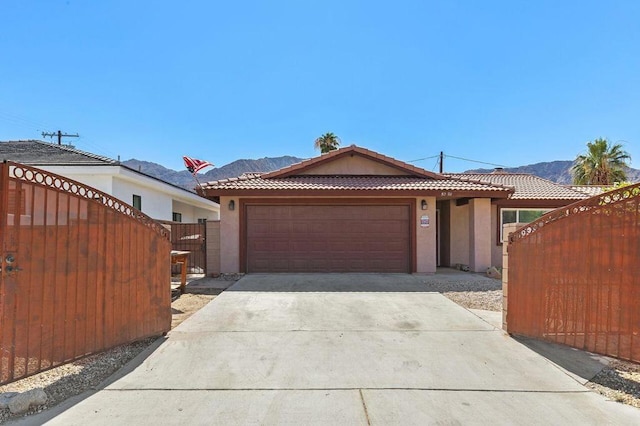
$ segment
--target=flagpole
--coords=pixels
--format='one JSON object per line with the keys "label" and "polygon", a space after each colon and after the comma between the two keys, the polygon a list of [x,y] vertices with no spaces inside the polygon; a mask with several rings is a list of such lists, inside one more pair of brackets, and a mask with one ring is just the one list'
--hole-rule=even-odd
{"label": "flagpole", "polygon": [[201,193],[198,195],[202,195],[200,196],[205,197],[205,194],[197,177],[197,172],[193,173],[192,172],[192,177],[193,177],[196,183],[196,193],[198,193],[198,189],[200,189]]}
{"label": "flagpole", "polygon": [[[214,168],[214,165],[206,161],[203,161],[191,158],[192,157],[183,156],[183,160],[188,171],[191,172],[193,178],[196,183],[196,187],[195,189],[197,194],[205,198],[205,193],[197,177],[197,172],[200,170],[210,166]],[[198,194],[198,189],[200,190],[200,194]]]}

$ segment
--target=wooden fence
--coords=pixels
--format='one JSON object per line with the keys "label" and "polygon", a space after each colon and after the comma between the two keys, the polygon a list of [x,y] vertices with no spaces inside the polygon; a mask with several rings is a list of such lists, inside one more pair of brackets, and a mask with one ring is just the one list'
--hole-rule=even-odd
{"label": "wooden fence", "polygon": [[170,329],[170,250],[169,233],[164,227],[122,201],[75,181],[37,169],[14,163],[0,163],[0,384],[7,383],[116,346],[164,333]]}
{"label": "wooden fence", "polygon": [[537,221],[523,227],[511,235],[508,250],[508,299],[507,327],[510,333],[543,339],[598,353],[640,362],[640,183],[609,192],[553,211]]}

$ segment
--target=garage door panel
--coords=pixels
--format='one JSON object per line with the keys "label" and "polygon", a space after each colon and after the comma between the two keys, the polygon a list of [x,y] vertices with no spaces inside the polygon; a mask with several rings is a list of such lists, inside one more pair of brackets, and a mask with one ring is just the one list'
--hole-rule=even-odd
{"label": "garage door panel", "polygon": [[410,272],[411,267],[410,252],[410,207],[406,205],[327,205],[312,206],[292,205],[286,206],[248,205],[246,211],[246,259],[248,272]]}
{"label": "garage door panel", "polygon": [[257,239],[251,243],[252,248],[254,253],[270,252],[277,253],[275,252],[288,253],[290,250],[290,243],[287,241],[281,241],[273,240],[269,241]]}

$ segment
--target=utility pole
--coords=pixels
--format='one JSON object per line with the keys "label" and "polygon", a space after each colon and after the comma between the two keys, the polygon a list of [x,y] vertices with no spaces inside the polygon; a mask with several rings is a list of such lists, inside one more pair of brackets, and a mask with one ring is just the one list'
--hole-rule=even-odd
{"label": "utility pole", "polygon": [[439,173],[443,174],[443,160],[444,156],[442,151],[440,152],[439,161]]}
{"label": "utility pole", "polygon": [[57,136],[58,144],[59,145],[61,145],[61,141],[62,137],[79,137],[79,133],[73,134],[69,134],[63,133],[59,130],[56,132],[49,133],[47,132],[42,132],[42,136],[45,137],[50,137],[52,138]]}

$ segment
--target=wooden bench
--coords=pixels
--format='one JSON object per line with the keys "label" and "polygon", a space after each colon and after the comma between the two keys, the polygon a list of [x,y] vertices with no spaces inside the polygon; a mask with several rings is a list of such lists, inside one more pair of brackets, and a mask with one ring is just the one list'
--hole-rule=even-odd
{"label": "wooden bench", "polygon": [[183,251],[171,250],[171,264],[181,264],[181,283],[179,287],[181,294],[184,294],[186,286],[186,281],[188,261],[188,255],[191,253],[188,251]]}

